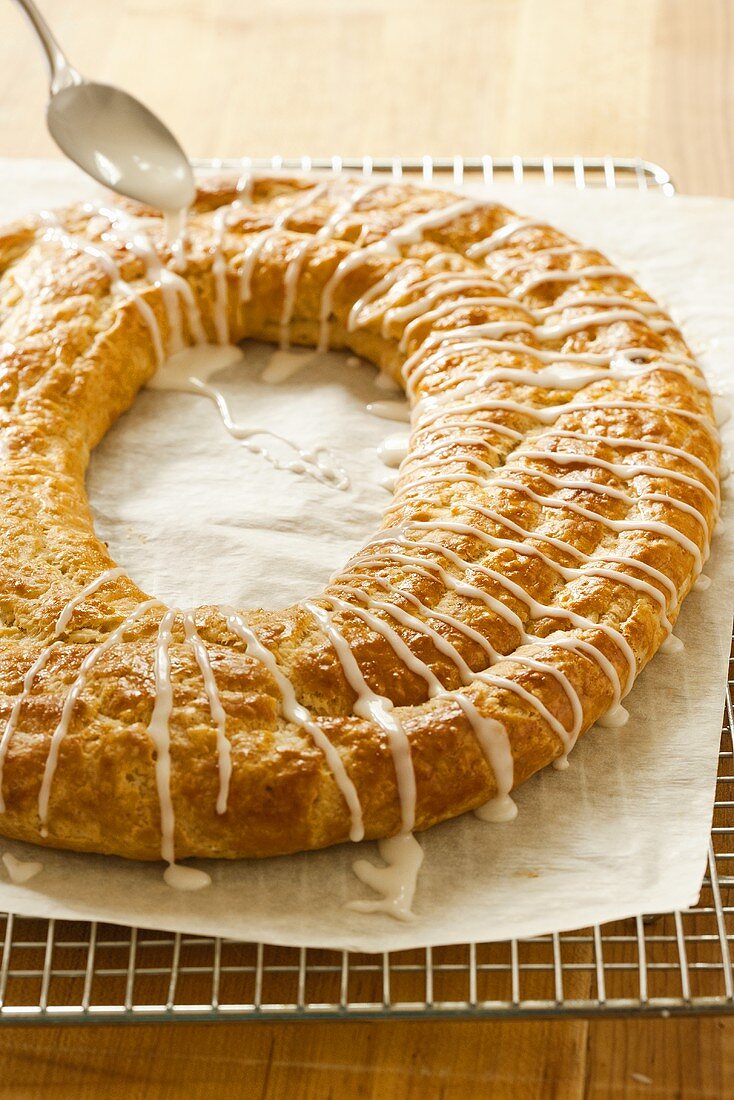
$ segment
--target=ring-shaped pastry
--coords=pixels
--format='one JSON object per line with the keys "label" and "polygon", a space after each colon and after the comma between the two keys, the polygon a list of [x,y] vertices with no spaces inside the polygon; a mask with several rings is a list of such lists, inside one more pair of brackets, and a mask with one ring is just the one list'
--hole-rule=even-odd
{"label": "ring-shaped pastry", "polygon": [[[409,832],[488,804],[488,816],[503,816],[512,789],[551,762],[563,762],[579,736],[598,720],[621,721],[621,700],[669,632],[705,560],[717,513],[719,449],[708,389],[690,351],[669,316],[606,258],[539,221],[519,218],[500,205],[398,182],[258,177],[205,184],[189,217],[183,251],[167,245],[162,220],[148,210],[84,205],[24,220],[0,235],[2,649],[0,653],[1,834],[40,844],[137,858],[260,857]],[[173,350],[198,341],[237,343],[247,338],[352,350],[401,382],[411,399],[411,441],[381,528],[316,598],[278,613],[206,606],[190,611],[171,610],[138,588],[95,535],[83,481],[90,452]]]}

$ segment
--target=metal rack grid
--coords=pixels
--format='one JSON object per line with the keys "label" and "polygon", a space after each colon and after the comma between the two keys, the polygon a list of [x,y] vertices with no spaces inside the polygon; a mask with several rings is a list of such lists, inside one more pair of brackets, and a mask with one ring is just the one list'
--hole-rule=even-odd
{"label": "metal rack grid", "polygon": [[518,185],[533,182],[548,185],[571,184],[577,188],[600,187],[615,189],[657,190],[666,195],[675,194],[675,187],[669,173],[661,165],[639,158],[621,158],[608,156],[596,158],[579,156],[526,158],[519,156],[499,158],[488,155],[476,158],[455,157],[437,158],[426,156],[418,158],[383,157],[335,157],[313,158],[309,156],[287,158],[278,156],[272,158],[212,159],[200,160],[194,163],[201,169],[230,171],[265,170],[309,172],[349,172],[363,175],[386,174],[394,178],[421,178],[424,182],[437,181],[453,183],[457,186],[469,182],[510,182]]}
{"label": "metal rack grid", "polygon": [[[162,1020],[361,1018],[474,1018],[591,1015],[716,1013],[734,1011],[734,980],[731,957],[734,930],[734,660],[729,673],[707,873],[699,903],[689,911],[634,918],[566,933],[500,943],[481,943],[372,955],[323,950],[286,948],[91,923],[45,920],[0,914],[0,1023],[123,1022]],[[347,171],[447,178],[458,184],[469,179],[562,182],[578,187],[630,187],[675,192],[669,173],[659,166],[642,160],[555,158],[500,160],[487,157],[471,160],[285,159],[257,162],[209,161],[202,166],[210,169],[258,167]]]}

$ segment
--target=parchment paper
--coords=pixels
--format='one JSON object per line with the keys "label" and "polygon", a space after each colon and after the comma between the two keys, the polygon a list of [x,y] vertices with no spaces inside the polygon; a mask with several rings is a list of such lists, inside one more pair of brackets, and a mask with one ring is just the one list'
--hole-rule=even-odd
{"label": "parchment paper", "polygon": [[[200,893],[180,894],[163,884],[160,867],[100,857],[43,851],[43,871],[22,888],[0,878],[0,909],[45,917],[90,919],[277,943],[378,951],[433,944],[527,936],[691,905],[698,896],[706,861],[734,598],[733,538],[726,522],[707,568],[713,586],[690,596],[676,631],[686,644],[683,653],[655,658],[627,699],[632,719],[623,730],[594,730],[575,748],[568,772],[545,771],[516,792],[520,816],[510,825],[492,826],[468,816],[424,833],[425,860],[413,906],[419,918],[412,926],[344,909],[347,900],[372,895],[349,870],[357,855],[379,860],[371,843],[261,862],[201,862],[214,882]],[[308,445],[328,441],[349,471],[353,488],[344,494],[272,468],[243,450],[223,431],[213,406],[196,396],[146,391],[106,438],[93,459],[88,483],[100,534],[142,587],[167,601],[183,605],[212,600],[276,607],[312,594],[375,527],[387,497],[377,481],[385,472],[374,451],[383,436],[401,428],[364,414],[365,401],[383,398],[368,366],[347,365],[345,355],[313,357],[293,379],[276,387],[258,381],[272,351],[248,345],[244,365],[218,377],[241,421],[270,425]],[[604,250],[674,313],[702,361],[713,389],[731,395],[734,342],[731,296],[734,279],[734,203],[720,200],[506,187],[491,192],[528,214],[539,214]],[[91,191],[74,169],[59,164],[1,161],[0,218],[4,221],[24,211],[72,200]],[[37,860],[38,849],[0,840],[0,850]],[[732,422],[722,429],[731,445]]]}

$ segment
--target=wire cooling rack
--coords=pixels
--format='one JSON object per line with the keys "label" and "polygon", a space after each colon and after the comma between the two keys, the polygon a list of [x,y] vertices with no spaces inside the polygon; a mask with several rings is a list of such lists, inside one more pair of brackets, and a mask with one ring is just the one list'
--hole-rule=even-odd
{"label": "wire cooling rack", "polygon": [[[731,946],[734,936],[734,663],[730,663],[707,872],[698,905],[684,912],[638,917],[571,932],[502,943],[481,943],[371,955],[325,950],[285,948],[100,924],[36,919],[0,914],[0,1023],[127,1022],[150,1020],[364,1018],[472,1018],[589,1015],[716,1013],[734,1010]],[[667,171],[652,162],[612,158],[470,159],[303,159],[263,161],[207,161],[201,167],[212,169],[272,168],[380,173],[460,183],[480,179],[591,187],[653,189],[672,195],[675,188]]]}

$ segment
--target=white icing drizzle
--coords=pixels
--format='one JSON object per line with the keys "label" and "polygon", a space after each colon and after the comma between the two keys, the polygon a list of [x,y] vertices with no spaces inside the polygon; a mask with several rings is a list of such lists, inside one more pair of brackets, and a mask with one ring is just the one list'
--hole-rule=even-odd
{"label": "white icing drizzle", "polygon": [[[513,786],[513,762],[508,736],[502,724],[495,719],[482,715],[473,702],[461,692],[446,689],[430,667],[418,658],[400,636],[381,619],[371,613],[375,609],[381,610],[403,625],[430,638],[434,646],[456,666],[464,686],[471,685],[478,677],[450,642],[425,622],[398,606],[375,598],[365,591],[345,584],[340,577],[338,590],[367,603],[367,610],[329,595],[328,600],[340,610],[353,613],[367,623],[371,629],[385,638],[399,659],[413,672],[423,678],[427,686],[429,698],[445,698],[457,704],[471,725],[494,774],[500,798],[508,795]],[[498,655],[482,635],[457,618],[428,607],[410,593],[396,587],[381,577],[370,574],[370,580],[412,605],[428,616],[445,623],[468,638],[481,648],[490,661],[497,659]],[[578,736],[582,715],[578,697],[562,672],[529,658],[517,658],[519,662],[550,674],[560,682],[574,711],[575,721],[573,736]]]}
{"label": "white icing drizzle", "polygon": [[[424,269],[413,261],[408,260],[403,262],[388,272],[384,277],[367,289],[361,297],[356,300],[349,312],[347,322],[347,331],[352,332],[364,323],[361,318],[367,307],[377,300],[381,298],[393,287],[403,288],[412,282],[419,283]],[[382,306],[381,313],[386,308]]]}
{"label": "white icing drizzle", "polygon": [[98,213],[108,219],[111,228],[104,236],[125,247],[144,262],[147,277],[161,292],[169,326],[168,354],[174,354],[182,350],[185,345],[180,304],[181,298],[185,304],[188,327],[195,343],[207,342],[200,311],[192,290],[185,278],[163,264],[151,240],[145,231],[147,225],[152,219],[141,219],[116,208],[102,206],[96,209]]}
{"label": "white icing drizzle", "polygon": [[360,913],[384,913],[404,922],[411,922],[416,919],[412,906],[419,872],[424,856],[421,846],[411,833],[405,833],[395,837],[378,841],[379,854],[387,866],[379,867],[364,859],[353,862],[353,869],[356,876],[366,885],[383,896],[374,900],[354,900],[347,903],[347,908]]}
{"label": "white icing drizzle", "polygon": [[152,599],[139,604],[123,621],[119,626],[85,656],[74,680],[65,697],[60,717],[52,735],[38,797],[38,811],[41,824],[41,834],[45,836],[52,782],[56,771],[61,746],[68,733],[76,704],[85,687],[91,671],[103,655],[122,641],[127,630],[145,613],[152,608],[159,605],[159,601]]}
{"label": "white icing drizzle", "polygon": [[24,885],[40,873],[43,869],[42,862],[22,860],[9,853],[4,853],[2,857],[2,861],[6,869],[9,879],[15,885]]}
{"label": "white icing drizzle", "polygon": [[226,714],[222,705],[207,648],[196,629],[195,611],[184,612],[183,619],[185,636],[192,649],[203,679],[205,690],[209,704],[211,717],[217,732],[217,748],[219,779],[219,789],[216,806],[217,814],[224,814],[227,809],[229,787],[232,773],[231,748],[226,732]]}
{"label": "white icing drizzle", "polygon": [[597,250],[589,248],[573,243],[547,246],[534,250],[526,257],[505,257],[505,261],[495,265],[494,270],[498,276],[504,277],[511,272],[515,272],[525,267],[531,267],[535,264],[538,257],[544,258],[549,257],[571,255],[581,253],[598,255]]}
{"label": "white icing drizzle", "polygon": [[[531,476],[559,489],[578,489],[599,495],[612,497],[622,501],[630,507],[635,507],[646,502],[662,503],[693,517],[700,526],[705,546],[708,538],[708,524],[702,513],[686,503],[666,494],[654,493],[642,493],[635,497],[603,483],[587,480],[554,477],[534,468],[522,465],[502,467],[510,474]],[[423,461],[423,468],[431,469],[450,461],[460,461],[490,475],[497,468],[466,453],[454,453],[443,458],[439,456],[428,462]],[[437,480],[440,484],[443,480],[463,480],[462,474],[415,479],[413,486]],[[524,493],[527,487],[508,479],[492,478],[491,484],[500,487],[516,487]],[[553,462],[556,452],[521,452],[522,458],[538,456]],[[450,445],[448,440],[435,447],[411,453],[411,460],[422,460],[426,452]],[[688,540],[681,542],[684,537],[678,533],[670,536],[689,549]],[[588,511],[581,510],[577,513],[592,518]],[[568,504],[571,510],[576,510],[581,506]],[[595,465],[594,459],[589,457],[588,465]],[[557,498],[545,497],[552,502]],[[485,482],[489,485],[490,479],[486,478]],[[602,516],[601,522],[607,522]],[[600,514],[593,512],[595,517]],[[645,528],[638,524],[639,529]]]}
{"label": "white icing drizzle", "polygon": [[[488,478],[463,472],[452,474],[442,474],[413,480],[407,487],[411,492],[426,485],[468,482],[482,486],[491,485],[495,487],[512,489],[522,493],[544,508],[567,509],[584,518],[601,524],[613,531],[650,531],[670,539],[678,544],[693,557],[696,569],[700,572],[703,566],[704,556],[702,550],[695,542],[672,525],[653,520],[617,520],[606,517],[601,514],[569,500],[540,494],[521,482],[510,478]],[[662,497],[663,501],[667,504],[674,498]],[[545,476],[538,474],[534,472],[534,476]]]}
{"label": "white icing drizzle", "polygon": [[[368,685],[344,636],[333,624],[330,614],[324,608],[306,600],[302,606],[311,613],[328,638],[337,655],[347,681],[357,697],[352,709],[354,714],[378,725],[385,734],[390,748],[395,770],[401,809],[402,832],[407,834],[412,831],[415,821],[416,795],[415,776],[411,759],[410,744],[391,700],[374,692]],[[358,616],[361,610],[334,597],[328,597],[328,602]]]}
{"label": "white icing drizzle", "polygon": [[678,637],[672,634],[670,634],[663,642],[660,647],[660,651],[664,654],[676,654],[682,651],[685,647],[683,641]]}
{"label": "white icing drizzle", "polygon": [[304,192],[299,192],[294,202],[285,208],[277,215],[269,228],[253,236],[248,242],[243,254],[240,276],[239,297],[241,302],[250,302],[252,295],[252,282],[255,266],[265,246],[282,230],[286,228],[289,220],[299,212],[314,204],[328,189],[328,182],[322,182]]}
{"label": "white icing drizzle", "polygon": [[629,276],[617,268],[610,265],[592,265],[587,267],[570,270],[545,270],[532,276],[513,289],[510,293],[513,298],[521,298],[548,282],[573,282],[585,279],[599,279],[612,278],[629,280]]}
{"label": "white icing drizzle", "polygon": [[668,318],[641,317],[639,311],[629,308],[621,309],[607,309],[594,313],[585,314],[554,325],[545,325],[536,328],[534,335],[542,342],[550,342],[563,339],[569,335],[577,333],[587,328],[611,324],[624,321],[643,323],[654,332],[658,333],[678,327]]}
{"label": "white icing drizzle", "polygon": [[[509,548],[520,555],[539,559],[566,581],[596,575],[602,576],[644,592],[659,604],[662,624],[668,628],[665,603],[660,592],[653,586],[639,579],[605,567],[605,562],[610,561],[647,573],[667,589],[673,602],[677,601],[677,592],[672,582],[661,572],[635,558],[605,553],[603,557],[585,555],[563,540],[545,537],[541,534],[521,527],[495,511],[484,507],[468,505],[470,509],[500,525],[506,527],[525,538],[543,541],[570,554],[586,564],[586,568],[564,567],[531,544],[490,535],[482,529],[467,523],[452,521],[415,523],[410,525],[420,530],[446,530],[475,537],[495,549]],[[628,660],[633,676],[636,670],[634,662],[629,659],[629,652],[624,646],[619,645],[628,656]],[[492,573],[493,579],[498,579],[501,575]]]}
{"label": "white icing drizzle", "polygon": [[338,752],[308,710],[298,702],[291,681],[281,670],[273,653],[265,647],[240,613],[229,607],[223,606],[218,609],[226,620],[229,629],[245,643],[247,653],[263,664],[274,680],[281,696],[281,710],[285,718],[307,732],[324,755],[336,783],[348,807],[351,819],[350,840],[360,841],[364,835],[361,805],[354,784],[348,775]]}
{"label": "white icing drizzle", "polygon": [[[496,368],[478,373],[451,374],[451,388],[444,393],[424,395],[420,403],[431,403],[454,400],[458,396],[480,390],[487,382],[504,380],[548,389],[577,390],[600,380],[624,381],[656,372],[674,373],[684,377],[703,393],[708,391],[705,381],[690,372],[696,367],[690,360],[670,356],[666,359],[658,359],[640,370],[630,362],[639,359],[648,360],[663,354],[657,349],[633,346],[604,353],[571,353],[541,349],[529,344],[493,339],[486,335],[489,326],[466,327],[432,333],[421,344],[419,348],[404,361],[402,371],[408,393],[415,396],[418,383],[429,371],[459,351],[480,351],[513,352],[550,365],[550,369],[535,371],[516,367]],[[606,369],[581,372],[561,368],[560,364],[595,366]],[[438,348],[423,359],[424,351],[433,347]],[[518,332],[531,327],[518,324]],[[454,381],[459,381],[460,385],[453,389]]]}
{"label": "white icing drizzle", "polygon": [[[484,204],[479,199],[464,199],[441,208],[415,217],[393,229],[382,239],[361,249],[356,249],[341,260],[323,289],[319,313],[320,321],[319,350],[327,350],[329,342],[329,332],[335,291],[347,274],[354,269],[363,265],[376,256],[400,258],[402,246],[420,243],[426,230],[445,227],[466,213]],[[357,316],[366,302],[366,295],[350,311],[350,317]]]}
{"label": "white icing drizzle", "polygon": [[224,250],[224,243],[227,225],[227,218],[231,210],[231,205],[218,208],[212,218],[212,226],[215,236],[215,245],[212,263],[212,275],[214,282],[214,322],[217,341],[220,345],[228,345],[230,341],[228,293],[227,280],[227,266]]}
{"label": "white icing drizzle", "polygon": [[[636,657],[622,634],[606,624],[594,622],[565,608],[545,605],[531,597],[523,587],[484,565],[464,559],[454,551],[440,543],[422,539],[419,543],[409,539],[404,532],[406,528],[422,531],[445,530],[471,535],[491,545],[523,545],[524,554],[539,557],[560,572],[561,567],[534,547],[494,538],[479,528],[449,521],[414,521],[403,528],[387,529],[371,540],[368,546],[384,541],[397,541],[403,546],[413,549],[427,550],[440,554],[463,571],[471,569],[496,581],[527,608],[531,618],[560,617],[565,618],[576,628],[602,631],[613,640],[626,658],[629,672],[627,684],[630,688],[637,670]],[[479,588],[463,584],[454,589],[461,594],[478,598],[517,630],[522,644],[557,644],[555,638],[543,639],[527,634],[522,620],[512,609]],[[596,649],[594,655],[612,685],[617,701],[621,694],[619,679],[612,666]],[[443,570],[440,574],[448,588],[455,586]],[[424,565],[437,569],[436,563],[423,561]],[[386,550],[386,555],[392,557],[394,552]],[[576,647],[584,644],[575,640]]]}
{"label": "white icing drizzle", "polygon": [[284,277],[284,297],[280,320],[280,347],[285,350],[289,345],[289,333],[297,296],[298,283],[307,254],[314,246],[332,238],[349,215],[366,196],[384,185],[379,181],[375,181],[353,189],[349,195],[337,204],[333,212],[318,231],[311,236],[306,236],[295,245],[293,253],[287,265]]}
{"label": "white icing drizzle", "polygon": [[160,810],[161,836],[161,858],[170,865],[175,864],[175,819],[171,788],[170,721],[173,705],[173,691],[171,673],[170,650],[173,628],[179,612],[176,608],[167,610],[160,621],[155,650],[154,671],[155,685],[154,708],[146,731],[155,748],[155,777]]}
{"label": "white icing drizzle", "polygon": [[704,574],[700,574],[693,585],[694,589],[700,591],[706,591],[712,585],[712,578]]}
{"label": "white icing drizzle", "polygon": [[[347,473],[337,462],[328,448],[321,445],[313,450],[302,448],[291,440],[267,428],[243,426],[234,420],[225,395],[207,380],[211,375],[243,359],[241,350],[233,347],[219,348],[208,344],[193,348],[188,348],[167,360],[148,383],[150,388],[196,394],[206,397],[215,404],[226,431],[251,453],[261,457],[277,470],[283,470],[309,477],[331,487],[342,491],[347,489],[350,483]],[[290,459],[281,459],[259,439],[271,440],[296,457]]]}
{"label": "white icing drizzle", "polygon": [[528,218],[518,218],[510,221],[501,226],[490,235],[470,246],[466,251],[466,255],[472,259],[480,259],[496,249],[504,245],[518,232],[525,229],[540,227],[547,228],[546,223],[541,221]]}
{"label": "white icing drizzle", "polygon": [[[480,292],[483,296],[479,300],[494,304],[502,304],[524,312],[527,308],[501,293],[503,289],[496,281],[485,274],[465,270],[459,271],[448,270],[418,278],[405,277],[391,284],[384,297],[382,330],[385,335],[392,323],[410,323],[429,314],[438,302],[452,294],[462,295],[453,305],[466,300],[465,291]],[[402,299],[417,292],[419,296],[400,306]]]}
{"label": "white icing drizzle", "polygon": [[188,209],[184,208],[180,210],[163,210],[164,235],[171,248],[174,267],[181,269],[185,261],[185,231],[188,218]]}
{"label": "white icing drizzle", "polygon": [[227,281],[227,264],[224,252],[225,237],[231,215],[243,207],[243,198],[251,196],[252,178],[251,173],[244,173],[237,181],[234,201],[217,208],[212,215],[212,228],[214,235],[214,243],[212,265],[212,276],[214,283],[214,323],[217,342],[221,345],[230,344],[229,313],[229,299]]}
{"label": "white icing drizzle", "polygon": [[59,615],[54,628],[54,636],[58,637],[65,632],[73,616],[74,612],[88,597],[96,592],[107,583],[125,576],[125,570],[120,567],[113,567],[104,571],[83,588],[80,592],[70,599]]}
{"label": "white icing drizzle", "polygon": [[[583,652],[593,657],[609,680],[613,690],[615,702],[621,697],[621,683],[614,667],[599,650],[582,640],[562,638],[555,634],[546,640],[526,633],[522,620],[513,612],[482,589],[457,579],[434,561],[413,555],[396,552],[390,549],[382,551],[380,555],[362,556],[352,566],[352,571],[358,571],[365,564],[384,565],[386,560],[398,562],[411,572],[433,579],[433,573],[437,574],[446,588],[463,596],[480,600],[518,631],[521,644],[566,648]],[[518,657],[513,653],[512,658],[545,672],[549,671],[561,684],[571,704],[575,717],[573,736],[577,736],[581,712],[580,701],[566,677],[557,670],[542,666],[530,658]],[[495,650],[484,637],[469,629],[459,620],[426,608],[426,612],[447,623],[468,636],[482,648],[492,663],[503,656]],[[403,547],[438,551],[441,545],[429,542],[412,542],[403,534],[394,539]],[[467,562],[449,550],[445,556],[454,564],[458,564],[465,569],[474,568],[486,574],[492,572],[484,567]],[[410,598],[401,590],[370,574],[371,579],[393,590],[399,597]],[[466,669],[464,678],[467,683],[473,678],[473,673]],[[512,771],[510,766],[508,792],[512,787],[511,779]],[[493,767],[497,775],[496,761],[492,760]]]}
{"label": "white icing drizzle", "polygon": [[666,319],[661,308],[657,303],[641,299],[628,297],[622,294],[595,294],[586,296],[582,295],[568,298],[561,297],[551,304],[547,306],[535,308],[532,313],[538,320],[572,308],[581,308],[603,306],[620,306],[638,313],[644,318],[650,315],[660,314],[662,319]]}
{"label": "white icing drizzle", "polygon": [[67,233],[61,226],[55,215],[48,211],[41,211],[40,217],[48,227],[44,236],[59,243],[67,251],[78,251],[90,256],[98,265],[109,279],[112,291],[134,302],[149,330],[158,364],[163,362],[165,355],[161,332],[154,311],[134,286],[123,279],[118,266],[108,252],[82,237],[77,237]]}
{"label": "white icing drizzle", "polygon": [[31,694],[36,677],[46,666],[51,656],[61,646],[60,637],[66,630],[77,607],[104,585],[124,575],[125,571],[117,566],[101,573],[71,598],[62,609],[55,623],[52,642],[43,649],[27,671],[23,679],[21,691],[14,702],[0,739],[0,813],[5,813],[5,804],[2,792],[2,781],[4,764],[11,738],[18,724],[22,708]]}

